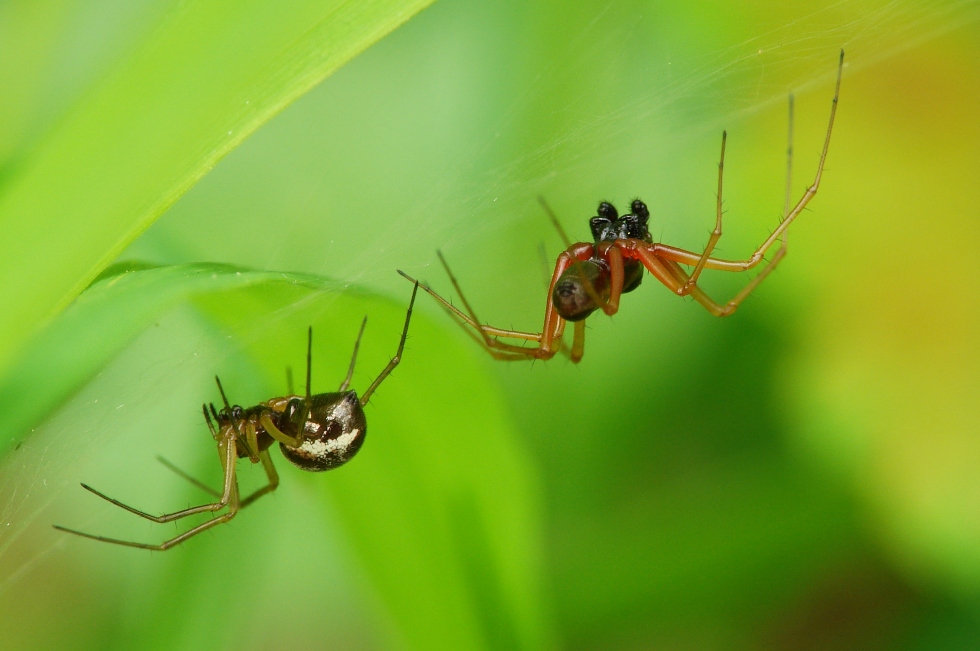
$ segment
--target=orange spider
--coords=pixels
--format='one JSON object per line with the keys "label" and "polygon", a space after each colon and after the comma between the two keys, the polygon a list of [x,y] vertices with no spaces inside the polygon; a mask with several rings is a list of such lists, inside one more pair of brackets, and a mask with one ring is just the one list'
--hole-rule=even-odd
{"label": "orange spider", "polygon": [[[723,133],[718,178],[716,224],[702,253],[696,253],[653,241],[648,229],[649,209],[640,199],[633,200],[630,214],[620,216],[612,203],[600,202],[596,215],[589,220],[594,241],[571,244],[554,215],[542,198],[541,203],[566,242],[567,249],[559,255],[550,284],[542,333],[531,333],[498,328],[480,323],[441,253],[439,257],[466,310],[465,314],[425,284],[418,285],[435,298],[452,314],[481,335],[476,338],[494,358],[504,360],[549,359],[561,350],[566,320],[574,323],[573,345],[568,353],[573,362],[579,362],[584,352],[585,319],[600,308],[608,316],[618,312],[621,295],[633,291],[641,284],[644,268],[660,282],[679,296],[690,295],[714,316],[722,317],[732,315],[739,305],[776,267],[785,255],[785,234],[789,225],[803,210],[817,192],[828,151],[838,100],[844,56],[841,50],[828,128],[814,181],[794,207],[789,211],[789,188],[792,157],[792,96],[790,100],[790,145],[787,151],[787,192],[783,218],[779,225],[749,258],[737,261],[714,258],[710,256],[722,233],[722,184],[727,133]],[[781,247],[759,274],[724,306],[714,301],[696,284],[704,268],[739,273],[757,266],[777,239],[781,240]],[[499,341],[498,337],[537,342],[534,348]],[[689,274],[681,265],[693,267]],[[400,271],[413,284],[415,279]]]}

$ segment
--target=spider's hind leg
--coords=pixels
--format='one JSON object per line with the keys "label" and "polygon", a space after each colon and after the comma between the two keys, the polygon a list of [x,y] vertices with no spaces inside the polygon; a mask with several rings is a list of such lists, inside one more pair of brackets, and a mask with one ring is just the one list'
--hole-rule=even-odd
{"label": "spider's hind leg", "polygon": [[708,242],[690,276],[683,286],[675,291],[679,295],[687,295],[691,292],[722,234],[723,175],[727,135],[727,131],[723,131],[720,159],[718,166],[718,181],[716,199],[716,222],[715,227],[710,236]]}

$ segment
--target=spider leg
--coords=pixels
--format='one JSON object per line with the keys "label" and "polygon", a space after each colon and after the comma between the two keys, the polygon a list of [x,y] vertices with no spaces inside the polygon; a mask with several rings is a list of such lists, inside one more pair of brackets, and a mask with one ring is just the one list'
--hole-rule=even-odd
{"label": "spider leg", "polygon": [[197,487],[214,496],[220,498],[221,494],[206,484],[198,480],[181,469],[162,456],[158,455],[156,458],[159,462],[179,476],[190,482]]}
{"label": "spider leg", "polygon": [[[222,385],[218,376],[216,374],[215,379],[221,396],[225,406],[224,410],[228,417],[232,428],[236,436],[237,445],[241,446],[249,458],[254,461],[257,460],[257,453],[253,449],[246,436],[243,436],[237,422],[232,416],[232,407],[227,398]],[[221,421],[215,412],[215,420]],[[308,369],[308,384],[309,382],[309,367]],[[214,408],[212,404],[212,412],[214,412]]]}
{"label": "spider leg", "polygon": [[[637,248],[636,252],[640,260],[651,274],[671,291],[678,293],[684,288],[690,277],[677,263],[671,260],[662,260],[645,248]],[[695,284],[687,293],[700,303],[715,316],[727,316],[735,311],[735,306],[727,307],[720,306],[707,296],[708,295]]]}
{"label": "spider leg", "polygon": [[337,391],[341,392],[346,391],[350,384],[354,370],[360,343],[366,326],[367,316],[365,316],[363,320],[355,343],[353,352],[347,375]]}
{"label": "spider leg", "polygon": [[84,533],[56,525],[54,528],[86,538],[103,542],[155,551],[165,551],[206,530],[231,520],[239,510],[236,505],[235,510],[231,510],[213,519],[207,521],[161,544],[151,544],[127,541]]}
{"label": "spider leg", "polygon": [[293,437],[286,434],[279,429],[271,419],[268,412],[264,412],[260,415],[259,422],[268,434],[277,441],[289,447],[299,447],[304,441],[299,437]]}
{"label": "spider leg", "polygon": [[540,342],[542,335],[537,333],[529,333],[518,331],[506,330],[486,325],[481,325],[473,320],[428,286],[398,269],[398,273],[408,280],[413,283],[418,282],[420,288],[438,301],[443,308],[462,323],[491,336],[501,336]]}
{"label": "spider leg", "polygon": [[[787,231],[784,230],[780,237],[781,246],[769,262],[736,296],[723,306],[718,304],[709,297],[693,283],[694,273],[689,277],[676,261],[669,258],[662,260],[664,270],[668,271],[675,279],[683,284],[681,288],[693,297],[714,315],[719,317],[731,315],[740,304],[776,267],[785,256],[787,251]],[[784,198],[784,216],[789,210],[789,206],[792,176],[793,141],[793,95],[789,99],[786,192]],[[658,257],[655,252],[653,257]]]}
{"label": "spider leg", "polygon": [[[806,190],[801,198],[791,210],[784,211],[785,215],[778,226],[748,259],[740,260],[729,260],[710,258],[704,261],[703,268],[735,272],[745,271],[758,265],[763,259],[765,253],[777,239],[781,238],[792,221],[802,212],[818,190],[824,169],[830,142],[838,103],[844,57],[843,49],[840,55],[835,88],[827,131],[813,183]],[[650,250],[659,258],[694,266],[698,265],[701,259],[698,254],[674,247],[660,244],[649,245]],[[792,145],[787,158],[791,160]],[[787,169],[791,172],[791,162]]]}
{"label": "spider leg", "polygon": [[[629,256],[637,258],[653,276],[670,290],[676,293],[681,289],[686,281],[678,283],[676,275],[667,267],[668,261],[662,259],[656,255],[655,250],[642,246],[637,246],[627,249]],[[618,248],[630,247],[634,241],[628,240],[618,240],[616,244]]]}
{"label": "spider leg", "polygon": [[[544,245],[542,242],[539,247],[539,255],[542,274],[543,288],[548,292],[551,280],[549,268],[549,263]],[[560,347],[559,352],[571,360],[570,349],[563,339],[559,337],[558,341]],[[469,335],[480,344],[483,345],[483,341],[479,338],[469,329],[464,328]],[[514,359],[526,359],[526,356],[521,356]],[[489,348],[487,350],[493,355],[493,353]]]}
{"label": "spider leg", "polygon": [[582,358],[584,354],[585,336],[585,320],[574,322],[573,329],[573,342],[569,357],[573,363],[578,363]]}
{"label": "spider leg", "polygon": [[718,184],[716,198],[716,222],[715,227],[710,236],[708,242],[691,274],[690,278],[677,293],[683,295],[690,293],[691,289],[696,283],[718,241],[722,234],[723,173],[727,135],[727,131],[723,131],[720,160],[718,166]]}
{"label": "spider leg", "polygon": [[[785,247],[781,247],[762,271],[732,299],[724,305],[720,305],[712,299],[702,290],[695,285],[690,292],[690,295],[715,316],[722,317],[729,316],[734,313],[739,305],[764,279],[768,274],[772,272],[785,255]],[[666,261],[666,266],[680,283],[685,283],[688,278],[687,274],[678,263],[671,261]]]}
{"label": "spider leg", "polygon": [[[610,277],[609,298],[605,301],[598,301],[606,315],[612,316],[618,312],[621,297],[624,284],[624,271],[622,250],[616,245],[606,247],[601,252],[609,265]],[[594,300],[598,297],[593,296]],[[596,294],[593,290],[592,294]]]}
{"label": "spider leg", "polygon": [[471,328],[466,326],[470,324],[461,320],[452,312],[447,310],[452,319],[462,327],[463,331],[489,354],[495,359],[502,361],[513,361],[526,360],[529,358],[527,354],[521,353],[506,352],[487,345],[486,341]]}
{"label": "spider leg", "polygon": [[253,422],[249,421],[245,425],[247,446],[246,451],[247,455],[252,463],[257,463],[259,460],[259,447],[257,437],[257,432]]}
{"label": "spider leg", "polygon": [[151,550],[165,551],[203,531],[230,520],[235,516],[240,508],[235,470],[236,452],[235,440],[230,435],[219,443],[219,450],[224,472],[224,485],[221,497],[218,502],[184,510],[158,517],[149,515],[106,496],[83,484],[87,490],[128,511],[156,522],[168,522],[197,513],[218,511],[228,505],[228,512],[201,524],[177,536],[159,544],[149,544],[122,540],[90,534],[55,525],[56,529],[86,538],[114,544]]}
{"label": "spider leg", "polygon": [[[571,253],[565,251],[559,257],[549,287],[546,306],[544,327],[541,334],[502,329],[481,324],[445,259],[440,252],[438,254],[450,280],[460,297],[469,315],[461,311],[424,284],[418,284],[421,288],[435,298],[446,309],[461,322],[462,326],[468,325],[481,335],[479,341],[494,358],[505,361],[525,360],[531,358],[546,360],[554,356],[561,347],[561,338],[564,331],[565,322],[554,309],[551,300],[551,294],[557,279],[570,265],[574,259]],[[499,341],[496,337],[520,339],[537,342],[538,346],[531,349]],[[413,282],[418,282],[400,270],[402,276]]]}
{"label": "spider leg", "polygon": [[240,502],[239,509],[243,509],[263,496],[276,490],[279,484],[279,477],[268,451],[264,451],[260,453],[260,459],[267,476],[268,482],[266,486],[258,489]]}
{"label": "spider leg", "polygon": [[159,516],[154,516],[129,506],[104,494],[85,484],[81,484],[83,488],[119,507],[146,519],[159,523],[166,523],[199,513],[217,511],[223,508],[228,504],[233,486],[235,482],[235,471],[236,449],[233,441],[225,439],[219,446],[219,451],[223,454],[222,465],[225,470],[225,476],[224,489],[218,502],[198,506]]}
{"label": "spider leg", "polygon": [[[788,127],[786,176],[784,199],[783,214],[784,220],[790,209],[790,199],[792,188],[793,148],[794,122],[794,95],[790,94],[788,100]],[[780,249],[775,256],[780,259],[785,256],[788,243],[788,228],[780,237]],[[763,274],[769,274],[765,270]]]}
{"label": "spider leg", "polygon": [[794,121],[794,95],[790,94],[788,100],[788,129],[786,178],[784,198],[783,217],[789,214],[790,207],[790,198],[792,189],[793,149]]}
{"label": "spider leg", "polygon": [[370,397],[382,382],[394,369],[400,362],[407,336],[411,319],[414,304],[419,284],[416,282],[407,312],[403,330],[396,354],[364,393],[360,399],[360,403],[362,407],[368,403]]}
{"label": "spider leg", "polygon": [[[689,295],[693,298],[714,316],[721,317],[729,316],[734,312],[738,303],[733,301],[727,305],[723,306],[719,304],[712,299],[699,287],[695,285],[690,290]],[[665,261],[665,266],[675,279],[675,282],[682,286],[686,284],[689,279],[688,275],[678,263],[671,261]]]}
{"label": "spider leg", "polygon": [[311,379],[312,357],[312,326],[309,326],[308,331],[308,344],[306,378],[306,397],[308,401],[311,396]]}
{"label": "spider leg", "polygon": [[219,436],[214,424],[209,413],[206,405],[202,404],[202,410],[207,424],[212,435],[215,440],[217,440]]}

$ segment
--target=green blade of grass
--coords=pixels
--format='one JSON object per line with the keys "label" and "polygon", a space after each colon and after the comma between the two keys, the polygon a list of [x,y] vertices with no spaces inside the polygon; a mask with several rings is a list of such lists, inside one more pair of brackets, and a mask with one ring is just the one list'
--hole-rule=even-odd
{"label": "green blade of grass", "polygon": [[215,292],[256,284],[301,285],[310,290],[321,291],[337,290],[335,283],[309,275],[251,271],[218,264],[189,264],[127,272],[100,280],[86,291],[64,312],[22,350],[9,370],[0,380],[0,403],[5,407],[0,413],[0,458],[11,448],[23,440],[31,428],[46,417],[164,311],[200,293]]}
{"label": "green blade of grass", "polygon": [[16,170],[8,173],[0,198],[0,231],[6,244],[0,263],[0,369],[7,368],[19,346],[41,325],[57,314],[131,241],[226,154],[272,116],[332,72],[429,4],[432,0],[303,1],[284,4],[271,0],[243,3],[226,0],[199,0],[175,4],[164,12],[150,38],[70,110],[36,148],[23,154]]}

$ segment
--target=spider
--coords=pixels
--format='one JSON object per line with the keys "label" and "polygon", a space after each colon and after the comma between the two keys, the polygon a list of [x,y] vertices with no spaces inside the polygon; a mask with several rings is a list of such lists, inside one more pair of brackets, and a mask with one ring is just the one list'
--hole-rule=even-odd
{"label": "spider", "polygon": [[[413,291],[396,354],[361,397],[349,387],[367,318],[362,321],[346,377],[336,392],[311,395],[311,367],[312,327],[308,332],[306,388],[305,396],[289,395],[273,398],[248,408],[230,404],[219,379],[215,377],[224,407],[217,411],[213,404],[202,406],[204,418],[216,442],[224,475],[223,490],[219,493],[185,473],[162,458],[157,457],[170,469],[216,497],[218,501],[159,516],[154,516],[122,503],[83,483],[83,488],[125,510],[158,523],[170,522],[201,513],[215,513],[227,507],[227,512],[192,528],[160,544],[133,542],[94,535],[55,525],[56,529],[98,541],[151,550],[165,551],[204,531],[234,518],[239,511],[277,488],[279,479],[268,450],[276,440],[284,456],[300,469],[317,472],[336,468],[348,462],[360,449],[366,436],[367,426],[363,408],[378,387],[400,362],[406,340],[418,286]],[[253,463],[261,463],[267,476],[268,484],[240,500],[236,472],[236,460],[245,456]]]}
{"label": "spider", "polygon": [[[647,226],[650,214],[646,205],[638,198],[632,202],[629,214],[621,215],[610,202],[600,202],[596,215],[590,219],[593,242],[571,243],[554,214],[541,197],[540,202],[568,247],[558,257],[549,287],[542,333],[532,333],[498,328],[481,324],[441,252],[436,252],[467,312],[462,312],[425,284],[418,285],[441,303],[494,358],[503,360],[550,359],[559,351],[565,352],[573,362],[579,362],[584,353],[585,319],[598,309],[611,316],[618,311],[622,294],[632,292],[641,284],[644,268],[660,282],[679,296],[690,295],[714,316],[723,317],[733,314],[741,302],[775,269],[786,253],[786,232],[789,225],[804,209],[817,192],[829,147],[839,95],[844,56],[841,49],[829,122],[814,181],[793,208],[788,210],[792,162],[792,95],[790,99],[789,144],[787,151],[787,178],[784,216],[777,227],[749,258],[742,260],[725,260],[710,256],[722,234],[722,186],[727,132],[723,132],[718,175],[716,223],[705,248],[700,254],[653,241]],[[778,238],[782,244],[767,265],[732,299],[724,305],[715,302],[696,284],[704,269],[741,272],[757,266]],[[574,322],[573,342],[569,352],[562,342],[566,321]],[[536,342],[537,347],[526,347],[501,341],[497,337]],[[400,274],[412,282],[419,282],[399,269]],[[680,266],[694,267],[689,273]]]}

